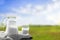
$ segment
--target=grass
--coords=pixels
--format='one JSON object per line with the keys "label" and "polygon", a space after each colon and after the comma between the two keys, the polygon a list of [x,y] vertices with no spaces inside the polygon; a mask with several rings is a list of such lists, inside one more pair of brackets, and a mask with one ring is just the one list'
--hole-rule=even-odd
{"label": "grass", "polygon": [[34,27],[30,27],[30,34],[32,35],[33,39],[34,40],[60,40],[60,27],[58,26],[45,26],[41,27],[41,26],[39,27],[35,26],[37,27],[32,26]]}
{"label": "grass", "polygon": [[[33,40],[60,40],[60,26],[55,26],[57,25],[53,26],[47,25],[48,26],[43,26],[35,25],[31,25],[30,27],[30,31],[29,31],[33,38]],[[1,26],[0,30],[4,30],[3,31],[7,28],[2,28]],[[17,29],[21,30],[20,27]]]}

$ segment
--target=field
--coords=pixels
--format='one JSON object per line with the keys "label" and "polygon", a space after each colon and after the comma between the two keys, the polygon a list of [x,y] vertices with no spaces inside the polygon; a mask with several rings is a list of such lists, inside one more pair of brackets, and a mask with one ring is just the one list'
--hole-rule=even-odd
{"label": "field", "polygon": [[[38,25],[30,25],[30,34],[32,35],[33,39],[34,40],[60,40],[60,26],[54,25],[56,26],[50,26],[52,25],[48,26],[50,25],[44,26],[40,25],[42,26]],[[6,31],[4,30],[7,28],[3,27],[5,28],[0,27],[0,30]],[[20,26],[19,29],[20,31]]]}
{"label": "field", "polygon": [[60,26],[31,26],[30,30],[30,34],[33,36],[33,40],[60,40]]}

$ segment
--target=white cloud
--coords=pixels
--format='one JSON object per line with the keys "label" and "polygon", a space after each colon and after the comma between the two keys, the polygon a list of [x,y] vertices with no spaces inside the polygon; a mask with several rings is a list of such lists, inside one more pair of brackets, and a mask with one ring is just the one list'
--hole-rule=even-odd
{"label": "white cloud", "polygon": [[12,11],[15,11],[17,13],[27,14],[31,14],[32,6],[30,3],[29,5],[27,4],[26,6],[22,6],[17,9],[13,8],[12,7]]}
{"label": "white cloud", "polygon": [[53,0],[51,1],[56,2],[58,0]]}
{"label": "white cloud", "polygon": [[51,1],[56,2],[60,1],[60,0],[53,0]]}
{"label": "white cloud", "polygon": [[[19,8],[12,8],[12,11],[16,13],[15,14],[19,15],[18,16],[18,19],[17,20],[19,25],[32,24],[53,24],[51,25],[58,24],[60,21],[60,1],[54,0],[53,1],[53,2],[49,4],[45,5],[47,6],[41,5],[36,5],[28,4],[24,6],[20,6]],[[23,14],[28,15],[26,14],[31,15],[26,17],[24,15],[22,18],[21,14]]]}

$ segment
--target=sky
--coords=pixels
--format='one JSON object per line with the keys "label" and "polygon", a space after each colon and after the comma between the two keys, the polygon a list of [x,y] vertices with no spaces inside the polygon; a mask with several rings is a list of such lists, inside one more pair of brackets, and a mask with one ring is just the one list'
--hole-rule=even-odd
{"label": "sky", "polygon": [[20,25],[34,24],[35,25],[60,25],[60,0],[0,0],[0,22],[4,22],[5,23],[7,21],[3,21],[4,17],[8,15],[9,16],[10,15],[14,15],[12,16],[17,15],[17,24]]}

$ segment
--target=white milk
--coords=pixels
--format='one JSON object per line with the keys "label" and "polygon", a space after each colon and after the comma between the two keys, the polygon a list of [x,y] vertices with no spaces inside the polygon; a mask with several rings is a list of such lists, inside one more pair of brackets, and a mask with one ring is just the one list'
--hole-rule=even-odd
{"label": "white milk", "polygon": [[6,30],[6,34],[10,35],[13,34],[18,34],[18,28],[16,22],[16,17],[7,17],[7,23],[6,21],[7,25],[6,23],[7,27]]}

